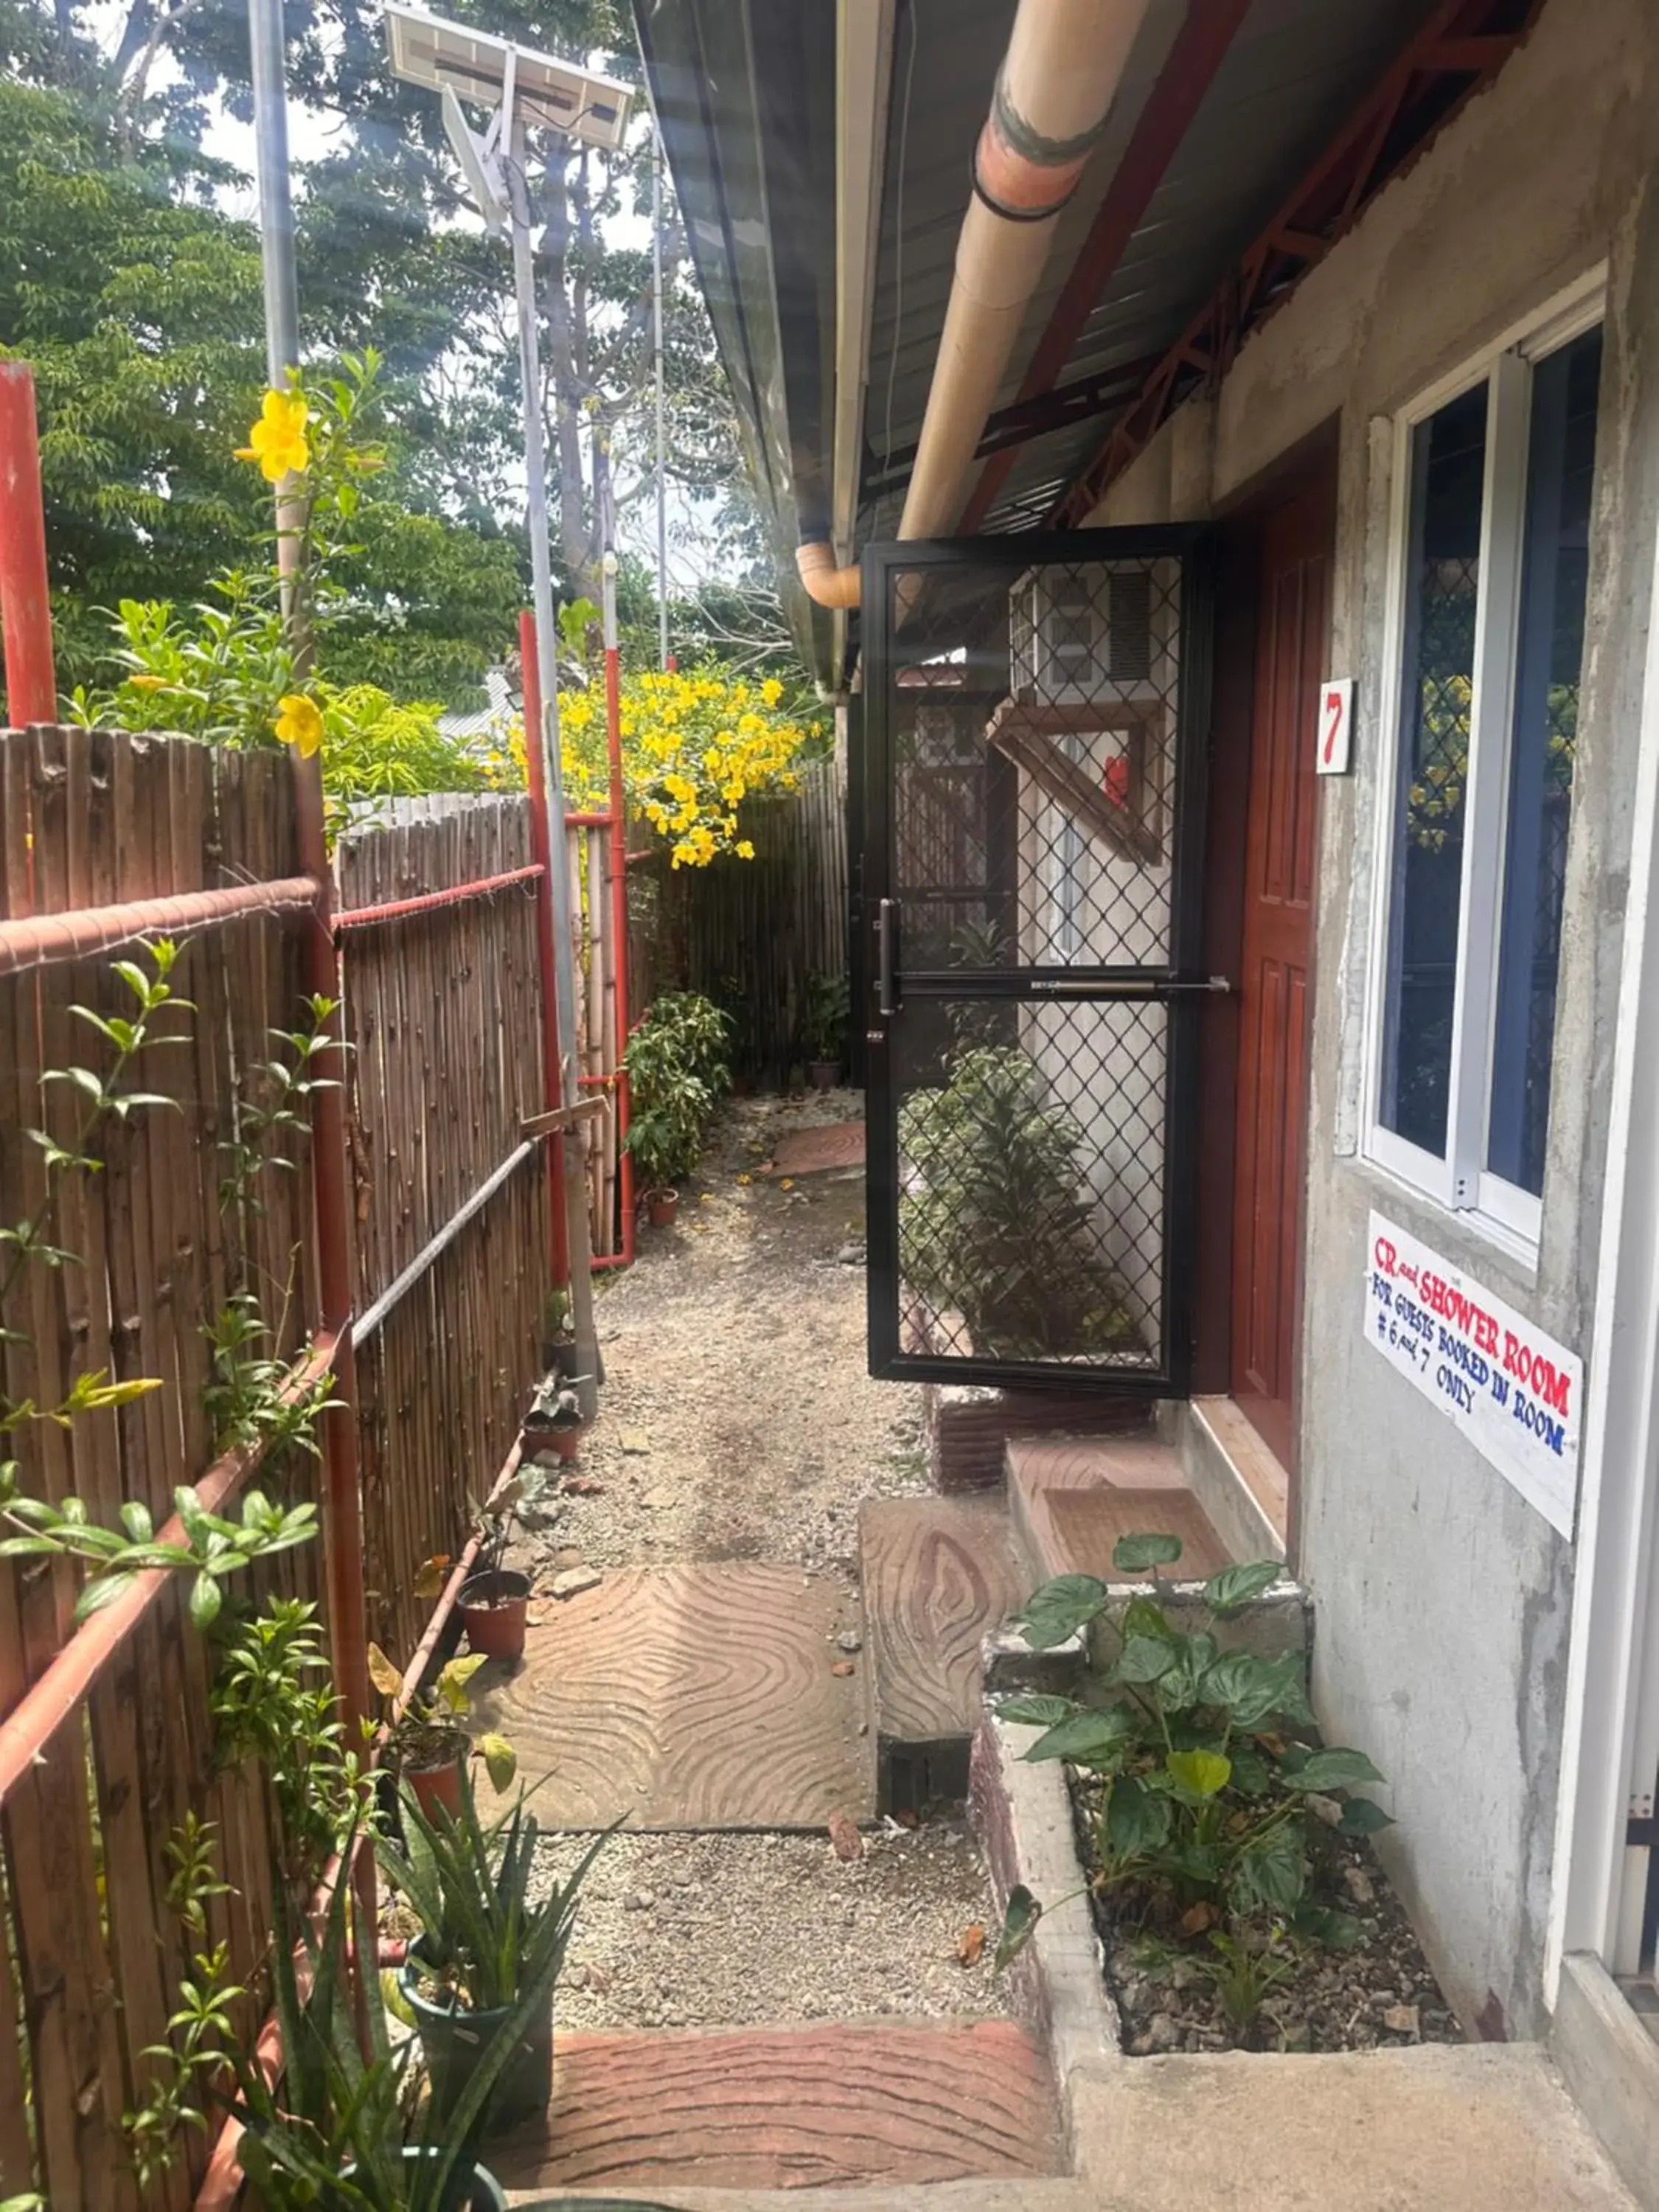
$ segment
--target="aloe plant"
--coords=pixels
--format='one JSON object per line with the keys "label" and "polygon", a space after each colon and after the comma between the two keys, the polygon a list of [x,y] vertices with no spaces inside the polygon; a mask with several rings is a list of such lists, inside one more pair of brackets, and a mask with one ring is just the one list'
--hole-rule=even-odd
{"label": "aloe plant", "polygon": [[537,1987],[550,1997],[568,1950],[582,1882],[614,1828],[598,1837],[563,1885],[555,1884],[539,1903],[529,1897],[538,1834],[538,1821],[525,1810],[525,1792],[498,1820],[481,1821],[470,1778],[463,1777],[460,1817],[429,1820],[407,1785],[402,1792],[404,1849],[382,1838],[377,1845],[380,1866],[422,1923],[420,1964],[475,2011],[489,2011],[515,2003],[525,1987]]}

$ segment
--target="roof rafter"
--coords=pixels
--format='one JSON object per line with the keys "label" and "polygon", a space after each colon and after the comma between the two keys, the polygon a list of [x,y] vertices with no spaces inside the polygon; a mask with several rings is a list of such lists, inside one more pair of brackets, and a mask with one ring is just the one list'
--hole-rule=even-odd
{"label": "roof rafter", "polygon": [[[1087,323],[1144,216],[1249,10],[1250,0],[1191,0],[1188,10],[1021,381],[1015,405],[1034,402],[1053,392]],[[1000,452],[985,463],[957,525],[964,533],[977,530],[989,512],[1012,464]]]}
{"label": "roof rafter", "polygon": [[1415,161],[1471,98],[1487,86],[1533,27],[1544,0],[1444,0],[1378,80],[1265,228],[1158,362],[1103,446],[1045,519],[1051,527],[1076,527],[1192,390],[1226,374],[1245,337],[1287,297],[1303,276],[1353,225],[1378,193]]}

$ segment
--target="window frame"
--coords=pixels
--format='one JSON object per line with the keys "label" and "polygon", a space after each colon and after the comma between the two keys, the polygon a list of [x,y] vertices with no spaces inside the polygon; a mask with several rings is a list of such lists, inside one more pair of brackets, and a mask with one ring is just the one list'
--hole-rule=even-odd
{"label": "window frame", "polygon": [[[1392,1178],[1468,1224],[1523,1263],[1535,1264],[1541,1233],[1543,1200],[1485,1166],[1495,1051],[1516,683],[1519,665],[1533,365],[1606,319],[1607,271],[1603,264],[1398,410],[1392,418],[1385,600],[1365,1035],[1364,1158]],[[1464,830],[1448,1102],[1446,1155],[1440,1158],[1386,1127],[1382,1117],[1402,736],[1414,432],[1442,407],[1484,383],[1488,399]]]}

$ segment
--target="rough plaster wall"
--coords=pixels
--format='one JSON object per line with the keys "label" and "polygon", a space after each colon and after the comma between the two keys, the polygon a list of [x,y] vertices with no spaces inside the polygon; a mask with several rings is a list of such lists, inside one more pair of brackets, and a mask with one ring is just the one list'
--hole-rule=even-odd
{"label": "rough plaster wall", "polygon": [[[1659,13],[1650,0],[1553,0],[1527,48],[1243,350],[1213,404],[1213,426],[1174,421],[1112,490],[1095,520],[1128,523],[1196,510],[1192,457],[1211,447],[1218,507],[1334,414],[1341,427],[1332,667],[1358,677],[1355,775],[1322,786],[1303,1380],[1300,1565],[1317,1599],[1316,1696],[1329,1730],[1366,1748],[1391,1779],[1398,1826],[1384,1846],[1456,2004],[1512,2034],[1538,2030],[1571,1594],[1571,1548],[1362,1340],[1360,1293],[1368,1212],[1374,1203],[1588,1356],[1634,763],[1659,478]],[[1535,1276],[1363,1163],[1361,1080],[1376,818],[1392,442],[1386,416],[1605,258],[1610,283],[1595,536],[1540,1263]]]}

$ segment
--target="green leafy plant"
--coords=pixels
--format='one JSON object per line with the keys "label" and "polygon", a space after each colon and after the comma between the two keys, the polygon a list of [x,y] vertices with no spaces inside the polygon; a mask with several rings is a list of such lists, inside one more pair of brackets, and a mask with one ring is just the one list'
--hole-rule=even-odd
{"label": "green leafy plant", "polygon": [[846,1059],[850,1015],[850,986],[847,974],[815,972],[807,978],[801,1024],[801,1048],[808,1060],[840,1065]]}
{"label": "green leafy plant", "polygon": [[942,1088],[912,1090],[899,1111],[899,1147],[911,1175],[902,1185],[899,1206],[900,1266],[906,1282],[940,1310],[961,1314],[981,1354],[1007,1358],[1042,1358],[1117,1348],[1137,1341],[1121,1287],[1103,1251],[1080,1160],[1085,1132],[1066,1108],[1051,1100],[1037,1063],[1021,1048],[977,1044],[958,1053]]}
{"label": "green leafy plant", "polygon": [[404,1846],[382,1838],[375,1847],[382,1870],[422,1923],[416,1970],[425,1994],[474,2011],[492,2011],[514,2002],[526,1984],[539,1982],[551,1992],[568,1952],[582,1883],[615,1827],[598,1837],[565,1882],[550,1884],[540,1899],[532,1899],[539,1826],[526,1810],[524,1792],[494,1821],[481,1820],[471,1781],[464,1778],[459,1817],[429,1820],[407,1786],[400,1793]]}
{"label": "green leafy plant", "polygon": [[[474,1748],[483,1760],[493,1787],[499,1794],[510,1786],[516,1771],[516,1749],[504,1735],[487,1731],[474,1745],[465,1723],[473,1705],[472,1678],[487,1661],[482,1654],[470,1654],[449,1659],[431,1684],[419,1688],[392,1723],[387,1748],[393,1769],[405,1773],[465,1758]],[[375,1689],[390,1702],[395,1702],[402,1693],[402,1672],[377,1644],[368,1644],[368,1671]]]}
{"label": "green leafy plant", "polygon": [[668,1188],[696,1166],[718,1101],[730,1085],[728,1018],[711,1000],[696,993],[661,994],[629,1040],[623,1063],[629,1077],[630,1116],[626,1144],[647,1191]]}
{"label": "green leafy plant", "polygon": [[232,1894],[229,1886],[216,1877],[216,1829],[191,1813],[167,1842],[165,1851],[172,1870],[167,1900],[179,1926],[187,1958],[179,1986],[179,2005],[167,2021],[168,2042],[145,2047],[142,2055],[157,2062],[150,2087],[142,2103],[122,2117],[129,2161],[141,2189],[146,2191],[172,2166],[180,2131],[186,2127],[205,2128],[206,2118],[198,2098],[226,2064],[235,2030],[231,2008],[247,1991],[230,1976],[228,1946],[223,1942],[207,1949],[208,1906],[214,1898]]}
{"label": "green leafy plant", "polygon": [[365,1815],[370,1783],[356,1751],[348,1748],[314,1603],[273,1596],[262,1607],[222,1628],[216,1669],[210,1693],[216,1769],[225,1771],[252,1758],[260,1761],[274,1798],[287,1875],[296,1881],[315,1877],[356,1819]]}
{"label": "green leafy plant", "polygon": [[[1228,1918],[1238,1924],[1266,1914],[1299,1935],[1339,1948],[1356,1938],[1358,1926],[1310,1895],[1310,1800],[1317,1797],[1340,1833],[1363,1837],[1389,1825],[1389,1816],[1360,1790],[1382,1778],[1361,1752],[1315,1744],[1301,1653],[1267,1658],[1243,1649],[1224,1650],[1212,1627],[1181,1627],[1155,1585],[1125,1598],[1091,1575],[1069,1575],[1042,1586],[1018,1617],[1029,1643],[1049,1650],[1085,1627],[1109,1648],[1095,1676],[1091,1701],[1047,1694],[1014,1697],[999,1706],[1001,1717],[1042,1729],[1024,1756],[1030,1762],[1060,1760],[1082,1773],[1091,1864],[1089,1887],[1097,1895],[1132,1888],[1200,1933]],[[1283,1571],[1272,1560],[1229,1565],[1202,1585],[1203,1607],[1211,1623],[1236,1618],[1260,1598]],[[1176,1564],[1182,1547],[1174,1535],[1153,1534],[1121,1538],[1113,1559],[1125,1574]],[[1006,1964],[1030,1940],[1043,1907],[1024,1890],[1011,1900],[1000,1954]]]}

